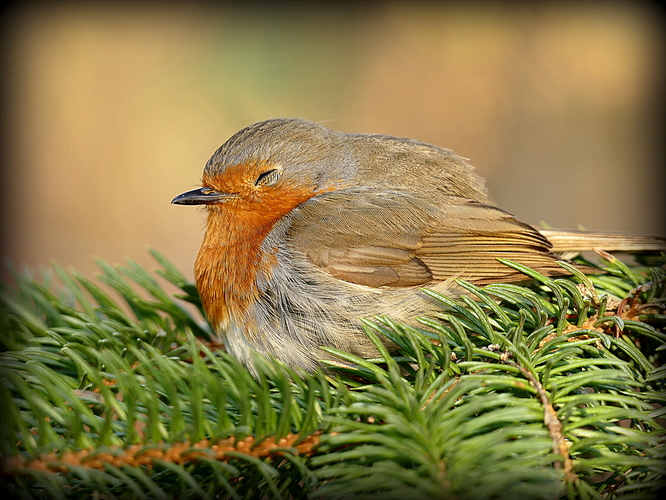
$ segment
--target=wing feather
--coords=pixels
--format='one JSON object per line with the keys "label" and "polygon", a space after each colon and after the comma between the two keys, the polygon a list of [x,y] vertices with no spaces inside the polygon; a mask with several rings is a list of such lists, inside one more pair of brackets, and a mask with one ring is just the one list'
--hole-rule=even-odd
{"label": "wing feather", "polygon": [[367,286],[423,286],[434,281],[461,278],[480,284],[526,280],[524,275],[497,262],[497,258],[509,259],[531,267],[545,274],[564,274],[563,270],[556,264],[557,257],[551,253],[549,241],[534,228],[517,220],[505,211],[486,204],[450,196],[436,204],[429,200],[417,199],[401,192],[357,193],[338,191],[308,200],[294,213],[290,234],[294,247],[300,250],[315,264],[336,278]]}

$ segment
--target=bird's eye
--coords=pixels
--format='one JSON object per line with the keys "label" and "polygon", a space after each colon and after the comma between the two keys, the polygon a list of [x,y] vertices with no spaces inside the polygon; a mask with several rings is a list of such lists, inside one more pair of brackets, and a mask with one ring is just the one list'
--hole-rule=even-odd
{"label": "bird's eye", "polygon": [[255,182],[255,186],[264,185],[272,185],[276,183],[280,176],[281,172],[279,169],[271,169],[260,174],[257,178]]}

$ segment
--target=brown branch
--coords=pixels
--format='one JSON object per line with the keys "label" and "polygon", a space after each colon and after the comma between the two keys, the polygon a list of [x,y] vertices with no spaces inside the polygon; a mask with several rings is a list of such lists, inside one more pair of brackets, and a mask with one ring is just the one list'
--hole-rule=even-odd
{"label": "brown branch", "polygon": [[34,470],[45,472],[67,472],[72,466],[103,470],[106,463],[116,467],[127,466],[143,466],[152,467],[155,460],[166,461],[177,464],[189,463],[205,458],[227,461],[237,457],[228,456],[227,452],[239,452],[259,458],[282,454],[284,448],[294,448],[297,455],[310,455],[319,442],[320,432],[308,436],[296,445],[300,435],[291,433],[276,441],[271,436],[257,443],[252,436],[238,441],[232,437],[212,443],[206,439],[193,444],[188,441],[170,444],[138,444],[123,448],[117,447],[102,451],[93,448],[75,451],[67,450],[59,456],[55,453],[50,453],[28,460],[21,456],[5,458],[2,468],[2,476],[14,476]]}
{"label": "brown branch", "polygon": [[569,445],[564,436],[563,427],[551,402],[548,394],[539,381],[529,370],[513,362],[507,362],[511,365],[519,369],[522,374],[528,380],[539,396],[544,409],[544,423],[548,429],[549,435],[553,443],[553,453],[558,454],[562,456],[562,466],[558,461],[554,464],[556,468],[562,467],[567,481],[572,483],[577,481],[577,477],[573,471],[573,461],[569,453]]}

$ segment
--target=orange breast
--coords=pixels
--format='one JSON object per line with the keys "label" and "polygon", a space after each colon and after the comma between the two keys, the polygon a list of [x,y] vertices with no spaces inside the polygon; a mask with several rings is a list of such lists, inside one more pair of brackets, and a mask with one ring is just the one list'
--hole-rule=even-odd
{"label": "orange breast", "polygon": [[206,233],[195,263],[196,283],[208,318],[215,329],[224,328],[230,320],[241,321],[248,307],[257,300],[259,293],[257,278],[260,274],[269,278],[277,261],[275,255],[277,248],[262,251],[261,244],[276,222],[300,204],[316,194],[311,188],[289,185],[259,193],[253,192],[241,193],[229,185],[235,172],[222,178],[204,179],[204,184],[222,191],[239,193],[241,197],[209,207]]}

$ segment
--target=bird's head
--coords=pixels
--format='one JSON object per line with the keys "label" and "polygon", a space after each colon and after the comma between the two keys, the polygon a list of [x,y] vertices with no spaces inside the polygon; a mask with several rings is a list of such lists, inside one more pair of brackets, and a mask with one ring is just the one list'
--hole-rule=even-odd
{"label": "bird's head", "polygon": [[259,216],[273,219],[283,216],[299,204],[320,193],[335,190],[347,184],[356,171],[355,162],[345,146],[342,134],[306,120],[293,119],[273,119],[253,124],[234,135],[216,151],[206,165],[202,179],[202,187],[182,194],[173,199],[172,203],[187,205],[205,205],[214,210],[237,210],[255,213]]}

